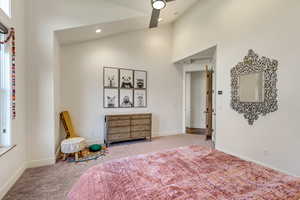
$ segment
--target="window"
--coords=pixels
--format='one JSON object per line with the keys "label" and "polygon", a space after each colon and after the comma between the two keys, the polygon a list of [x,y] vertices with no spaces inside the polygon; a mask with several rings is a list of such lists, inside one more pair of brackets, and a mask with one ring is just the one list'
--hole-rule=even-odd
{"label": "window", "polygon": [[[10,78],[11,80],[10,71],[10,62],[9,45],[0,45],[0,145],[2,146],[6,146],[10,145],[10,113],[11,91]],[[2,34],[0,34],[0,40],[3,41],[5,36]]]}
{"label": "window", "polygon": [[10,17],[11,15],[11,0],[0,0],[0,7],[4,12],[6,15]]}

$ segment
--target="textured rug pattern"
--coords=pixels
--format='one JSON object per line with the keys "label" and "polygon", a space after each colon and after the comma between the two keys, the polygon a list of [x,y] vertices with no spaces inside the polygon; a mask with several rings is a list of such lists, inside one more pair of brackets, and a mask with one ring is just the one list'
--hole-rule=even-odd
{"label": "textured rug pattern", "polygon": [[153,152],[184,146],[195,144],[205,146],[211,146],[210,142],[205,140],[205,136],[191,135],[178,135],[174,136],[170,136],[166,137],[154,138],[152,142],[146,141],[142,141],[123,143],[114,145],[109,148],[109,152],[106,156],[87,162],[76,163],[60,162],[54,165],[30,169],[27,169],[25,172],[8,193],[3,200],[62,200],[67,199],[67,195],[68,193],[79,178],[87,169],[98,164],[126,157]]}
{"label": "textured rug pattern", "polygon": [[159,200],[299,200],[300,196],[300,179],[295,178],[238,158],[218,151],[196,145],[183,147],[156,153],[124,158],[93,167],[86,172],[74,186],[69,194],[69,200]]}

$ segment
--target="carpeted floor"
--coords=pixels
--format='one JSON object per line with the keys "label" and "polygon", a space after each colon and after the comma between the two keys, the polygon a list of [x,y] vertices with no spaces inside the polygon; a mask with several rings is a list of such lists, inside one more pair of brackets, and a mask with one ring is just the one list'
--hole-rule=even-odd
{"label": "carpeted floor", "polygon": [[59,162],[55,165],[31,169],[27,169],[25,172],[4,198],[4,200],[61,200],[66,199],[66,196],[72,186],[78,179],[83,172],[94,165],[118,158],[159,151],[162,150],[195,144],[206,146],[211,146],[211,141],[205,141],[205,136],[201,135],[190,135],[186,134],[184,135],[180,135],[154,138],[152,142],[146,141],[141,141],[129,142],[112,145],[109,149],[109,153],[104,157],[102,157],[97,160],[81,163],[75,163]]}

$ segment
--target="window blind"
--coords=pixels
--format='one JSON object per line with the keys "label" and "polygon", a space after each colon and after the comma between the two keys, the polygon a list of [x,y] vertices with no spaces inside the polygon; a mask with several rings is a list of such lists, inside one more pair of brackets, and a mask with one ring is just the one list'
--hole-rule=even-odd
{"label": "window blind", "polygon": [[[10,112],[10,60],[9,51],[5,50],[7,49],[7,45],[3,44],[1,45],[0,46],[0,132],[1,136],[4,134],[8,133],[9,126]],[[3,41],[4,39],[4,35],[0,33],[0,40]],[[3,144],[3,141],[0,141],[0,143],[1,144]],[[0,137],[0,140],[2,138],[4,137]]]}

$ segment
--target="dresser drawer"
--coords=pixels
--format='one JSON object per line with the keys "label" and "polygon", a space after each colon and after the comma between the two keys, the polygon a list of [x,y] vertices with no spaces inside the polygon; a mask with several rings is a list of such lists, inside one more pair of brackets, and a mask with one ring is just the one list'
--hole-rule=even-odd
{"label": "dresser drawer", "polygon": [[141,114],[130,114],[106,115],[105,118],[105,141],[107,145],[109,145],[114,142],[118,142],[131,140],[138,139],[145,139],[149,137],[150,141],[151,139],[152,117],[152,113],[143,113]]}
{"label": "dresser drawer", "polygon": [[150,125],[136,125],[131,127],[133,128],[130,130],[135,131],[150,131],[151,129]]}
{"label": "dresser drawer", "polygon": [[151,120],[149,119],[132,119],[131,121],[131,125],[150,125],[151,124]]}
{"label": "dresser drawer", "polygon": [[130,116],[126,115],[122,116],[124,115],[118,115],[114,116],[106,116],[106,120],[108,121],[115,120],[130,120]]}
{"label": "dresser drawer", "polygon": [[111,120],[107,122],[107,125],[110,129],[110,127],[119,127],[130,126],[130,120]]}
{"label": "dresser drawer", "polygon": [[130,134],[129,132],[127,133],[122,133],[118,134],[108,135],[108,140],[111,141],[117,141],[126,140],[130,139]]}
{"label": "dresser drawer", "polygon": [[150,137],[151,136],[151,132],[149,131],[134,131],[131,133],[131,137],[134,139],[139,138],[143,138]]}
{"label": "dresser drawer", "polygon": [[151,116],[153,115],[149,114],[142,114],[138,115],[133,115],[132,114],[131,119],[151,119]]}
{"label": "dresser drawer", "polygon": [[130,132],[130,126],[126,126],[128,127],[114,127],[108,128],[107,132],[108,130],[108,135],[113,134],[125,133]]}

